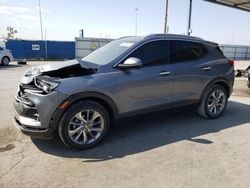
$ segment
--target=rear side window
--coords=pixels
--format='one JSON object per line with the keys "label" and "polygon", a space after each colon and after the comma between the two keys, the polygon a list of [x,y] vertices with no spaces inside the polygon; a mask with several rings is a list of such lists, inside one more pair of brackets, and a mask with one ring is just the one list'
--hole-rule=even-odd
{"label": "rear side window", "polygon": [[188,61],[196,60],[205,56],[208,52],[207,48],[202,44],[194,42],[182,41],[176,41],[172,40],[169,42],[170,56],[170,62],[172,63]]}
{"label": "rear side window", "polygon": [[169,59],[168,48],[168,41],[155,41],[143,45],[143,46],[138,49],[128,56],[131,57],[135,57],[141,59],[144,65],[148,65],[152,66],[157,65],[164,64],[168,63]]}
{"label": "rear side window", "polygon": [[224,55],[221,48],[220,48],[218,45],[215,49],[219,52]]}

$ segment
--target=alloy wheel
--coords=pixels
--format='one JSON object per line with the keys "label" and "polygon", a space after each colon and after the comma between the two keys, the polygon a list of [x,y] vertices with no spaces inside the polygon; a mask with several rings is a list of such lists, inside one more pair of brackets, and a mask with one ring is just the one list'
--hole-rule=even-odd
{"label": "alloy wheel", "polygon": [[98,111],[89,109],[77,113],[71,120],[68,127],[68,134],[70,138],[74,143],[82,145],[90,144],[94,142],[102,135],[104,128],[104,119],[103,117]]}
{"label": "alloy wheel", "polygon": [[9,66],[9,60],[6,56],[5,59],[4,57],[2,61],[3,65],[7,66],[8,64]]}
{"label": "alloy wheel", "polygon": [[223,91],[219,90],[215,90],[210,96],[208,100],[208,110],[211,115],[215,115],[219,114],[223,111],[226,104],[226,97]]}

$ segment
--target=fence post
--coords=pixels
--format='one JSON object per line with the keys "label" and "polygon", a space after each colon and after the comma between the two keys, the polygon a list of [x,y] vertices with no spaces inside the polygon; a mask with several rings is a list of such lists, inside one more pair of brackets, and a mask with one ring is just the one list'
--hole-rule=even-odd
{"label": "fence post", "polygon": [[234,56],[234,60],[236,60],[236,51],[237,47],[235,46]]}
{"label": "fence post", "polygon": [[250,51],[249,52],[250,47],[248,45],[246,53],[246,60],[248,60],[248,55]]}

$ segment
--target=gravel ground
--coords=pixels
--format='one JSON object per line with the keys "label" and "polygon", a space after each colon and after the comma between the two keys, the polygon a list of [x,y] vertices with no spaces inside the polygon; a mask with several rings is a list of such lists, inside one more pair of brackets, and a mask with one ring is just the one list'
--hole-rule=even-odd
{"label": "gravel ground", "polygon": [[29,65],[23,66],[12,65],[7,68],[0,67],[0,120],[0,187],[117,187],[217,187],[250,187],[250,104],[249,89],[245,86],[246,79],[237,79],[234,93],[229,102],[228,107],[223,117],[215,120],[206,120],[200,117],[196,113],[189,110],[156,113],[124,120],[118,123],[111,131],[109,136],[101,146],[85,151],[72,151],[65,147],[58,139],[52,140],[35,140],[23,135],[16,130],[12,122],[13,109],[11,104],[17,87],[18,81],[25,70],[36,64],[44,64],[44,62],[29,62]]}

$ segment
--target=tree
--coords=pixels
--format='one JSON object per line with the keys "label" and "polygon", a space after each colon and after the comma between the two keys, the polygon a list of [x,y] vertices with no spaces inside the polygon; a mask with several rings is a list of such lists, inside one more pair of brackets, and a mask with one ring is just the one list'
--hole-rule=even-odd
{"label": "tree", "polygon": [[10,39],[14,39],[15,38],[15,34],[19,33],[18,32],[17,30],[9,26],[7,28],[7,37],[5,38]]}

